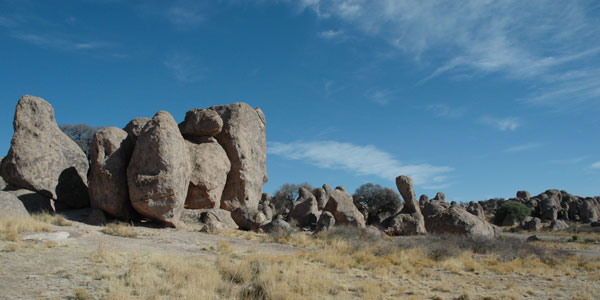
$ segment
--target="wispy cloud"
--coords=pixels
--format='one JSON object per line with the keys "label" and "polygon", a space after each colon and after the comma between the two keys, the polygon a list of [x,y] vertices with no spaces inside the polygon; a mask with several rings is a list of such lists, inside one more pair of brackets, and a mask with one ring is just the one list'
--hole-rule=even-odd
{"label": "wispy cloud", "polygon": [[327,31],[322,31],[318,33],[318,36],[323,39],[330,39],[339,38],[343,37],[344,33],[342,30],[325,30]]}
{"label": "wispy cloud", "polygon": [[380,105],[388,105],[391,99],[392,93],[389,89],[369,89],[365,94],[366,97],[371,101],[376,103]]}
{"label": "wispy cloud", "polygon": [[550,160],[549,163],[556,164],[564,165],[568,165],[577,164],[582,162],[588,158],[588,156],[581,156],[579,157],[574,157],[570,158],[558,159]]}
{"label": "wispy cloud", "polygon": [[65,51],[92,50],[111,47],[111,43],[96,41],[79,41],[62,38],[46,34],[22,33],[18,33],[16,32],[11,35],[15,38],[32,44],[40,47],[57,49]]}
{"label": "wispy cloud", "polygon": [[[587,62],[600,56],[600,20],[596,15],[599,8],[596,3],[587,1],[520,1],[516,0],[498,1],[414,1],[322,0],[293,1],[301,9],[313,11],[317,17],[324,19],[334,18],[366,35],[379,38],[420,64],[433,66],[431,73],[423,79],[422,83],[447,73],[452,73],[452,78],[466,78],[494,73],[499,73],[510,79],[525,81],[533,90],[527,102],[542,105],[571,105],[566,100],[574,99],[579,102],[597,102],[600,85],[597,71],[586,70]],[[575,71],[573,78],[565,78],[554,82],[546,77],[554,77]],[[594,73],[591,77],[582,73]]]}
{"label": "wispy cloud", "polygon": [[207,70],[201,66],[199,62],[192,56],[188,54],[182,53],[173,53],[166,58],[163,62],[165,66],[172,74],[177,80],[186,83],[196,82],[204,79],[205,74]]}
{"label": "wispy cloud", "polygon": [[344,170],[350,172],[354,175],[358,176],[365,175],[374,175],[387,180],[392,180],[399,175],[407,175],[412,177],[416,184],[424,185],[431,184],[440,185],[444,184],[445,178],[442,174],[448,173],[454,169],[444,166],[435,166],[428,164],[405,164],[400,162],[390,154],[371,145],[364,146],[338,142],[329,140],[330,141],[313,141],[309,142],[297,141],[289,143],[272,142],[267,144],[267,150],[268,154],[281,156],[288,159],[304,161],[320,168]]}
{"label": "wispy cloud", "polygon": [[497,118],[488,116],[480,117],[480,121],[484,124],[495,128],[501,131],[514,131],[518,128],[521,127],[521,123],[519,119],[515,117]]}
{"label": "wispy cloud", "polygon": [[178,1],[166,1],[144,2],[136,7],[139,11],[146,15],[162,19],[167,21],[177,29],[182,30],[188,30],[196,28],[200,25],[203,24],[207,17],[206,14],[210,11],[208,5],[212,3],[208,1],[176,0]]}
{"label": "wispy cloud", "polygon": [[600,161],[599,161],[592,163],[590,166],[590,168],[595,169],[600,169]]}
{"label": "wispy cloud", "polygon": [[465,114],[467,109],[464,107],[452,107],[446,104],[441,103],[443,104],[434,104],[426,106],[426,110],[430,112],[439,117],[450,118],[457,118],[461,117]]}
{"label": "wispy cloud", "polygon": [[541,144],[535,143],[529,143],[527,144],[517,145],[506,148],[503,152],[513,153],[517,152],[521,152],[530,150],[535,149],[541,147]]}

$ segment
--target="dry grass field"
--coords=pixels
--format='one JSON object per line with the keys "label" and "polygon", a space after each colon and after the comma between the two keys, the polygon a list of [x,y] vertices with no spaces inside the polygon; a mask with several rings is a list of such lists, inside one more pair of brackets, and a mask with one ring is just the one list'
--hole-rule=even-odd
{"label": "dry grass field", "polygon": [[[103,227],[68,221],[59,216],[40,215],[30,219],[0,220],[0,299],[399,299],[600,299],[600,248],[593,243],[559,241],[555,239],[532,243],[516,238],[508,237],[491,240],[430,236],[394,238],[342,227],[315,235],[303,232],[283,232],[272,234],[232,231],[214,235],[187,230],[161,229],[112,224]],[[48,233],[69,232],[69,238],[43,238]],[[23,240],[27,235],[42,232],[41,238]],[[600,239],[597,234],[589,233],[588,239]]]}

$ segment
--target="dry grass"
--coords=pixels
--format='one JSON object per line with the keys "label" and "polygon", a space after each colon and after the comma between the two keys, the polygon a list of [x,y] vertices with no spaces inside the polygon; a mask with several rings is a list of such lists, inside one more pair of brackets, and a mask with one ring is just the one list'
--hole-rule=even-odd
{"label": "dry grass", "polygon": [[32,218],[37,221],[54,225],[59,226],[71,226],[72,222],[64,218],[62,215],[58,214],[40,213],[42,214],[34,214],[33,213]]}
{"label": "dry grass", "polygon": [[139,235],[135,232],[135,228],[131,225],[126,223],[110,223],[103,227],[101,231],[106,234],[123,237],[130,238],[134,238],[138,236]]}
{"label": "dry grass", "polygon": [[7,219],[0,220],[0,240],[13,241],[17,241],[19,234],[26,232],[51,232],[52,228],[49,224],[38,221],[32,218],[11,218]]}

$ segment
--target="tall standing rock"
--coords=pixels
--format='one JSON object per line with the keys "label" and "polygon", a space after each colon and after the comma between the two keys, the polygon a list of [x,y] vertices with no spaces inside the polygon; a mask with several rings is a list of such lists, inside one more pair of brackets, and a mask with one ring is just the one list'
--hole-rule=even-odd
{"label": "tall standing rock", "polygon": [[347,225],[365,228],[366,224],[364,217],[357,208],[354,204],[352,196],[345,191],[345,190],[341,188],[337,188],[331,192],[329,199],[323,211],[328,211],[334,216],[335,220],[335,224],[340,225]]}
{"label": "tall standing rock", "polygon": [[189,157],[185,142],[174,119],[168,112],[159,111],[144,128],[137,140],[127,171],[129,193],[132,204],[135,210],[144,216],[164,223],[170,226],[175,227],[183,210],[190,180],[190,169]]}
{"label": "tall standing rock", "polygon": [[124,219],[129,219],[134,213],[129,196],[127,180],[127,169],[133,150],[133,143],[128,137],[127,132],[116,127],[106,127],[95,131],[92,143],[90,147],[90,155],[91,165],[89,179],[89,188],[91,207],[98,208],[116,217]]}
{"label": "tall standing rock", "polygon": [[300,187],[298,192],[299,194],[298,199],[294,203],[293,208],[289,214],[289,218],[296,221],[297,225],[301,227],[315,227],[319,217],[318,203],[315,196],[307,189],[303,187]]}
{"label": "tall standing rock", "polygon": [[266,168],[266,126],[264,115],[260,110],[256,110],[245,103],[238,102],[230,105],[220,106],[214,106],[210,108],[218,113],[223,121],[223,127],[221,132],[215,137],[225,150],[231,163],[231,169],[228,175],[227,182],[222,196],[221,209],[232,210],[237,207],[246,207],[257,208],[262,192],[262,187],[268,180]]}
{"label": "tall standing rock", "polygon": [[0,172],[6,182],[15,186],[38,192],[67,205],[76,208],[89,206],[87,182],[88,161],[86,156],[76,143],[59,129],[55,119],[53,107],[47,102],[40,98],[27,95],[21,98],[17,105],[13,123],[14,133],[8,155],[2,161]]}
{"label": "tall standing rock", "polygon": [[395,235],[414,235],[427,233],[423,216],[413,188],[413,183],[411,178],[407,176],[398,176],[396,179],[396,184],[399,192],[404,200],[404,205],[402,209],[398,214],[383,221],[382,224],[384,227],[391,228],[390,232]]}
{"label": "tall standing rock", "polygon": [[190,158],[192,170],[188,192],[185,203],[185,207],[190,209],[219,208],[223,191],[231,165],[226,153],[213,137],[208,138],[190,138],[186,141],[186,145]]}

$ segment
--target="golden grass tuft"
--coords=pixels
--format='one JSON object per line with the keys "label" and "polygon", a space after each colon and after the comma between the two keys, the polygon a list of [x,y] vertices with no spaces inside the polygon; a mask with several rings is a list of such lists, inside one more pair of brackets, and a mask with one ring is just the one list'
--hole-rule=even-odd
{"label": "golden grass tuft", "polygon": [[135,232],[135,228],[131,225],[126,223],[110,223],[108,224],[102,228],[101,232],[111,235],[116,236],[130,238],[135,238],[139,235]]}
{"label": "golden grass tuft", "polygon": [[32,218],[37,221],[54,225],[59,226],[72,226],[72,222],[64,218],[62,215],[58,214],[41,213],[39,214],[34,214],[33,213]]}
{"label": "golden grass tuft", "polygon": [[27,232],[51,232],[52,228],[49,224],[40,222],[32,218],[10,218],[6,219],[0,220],[0,240],[17,241],[20,233]]}

